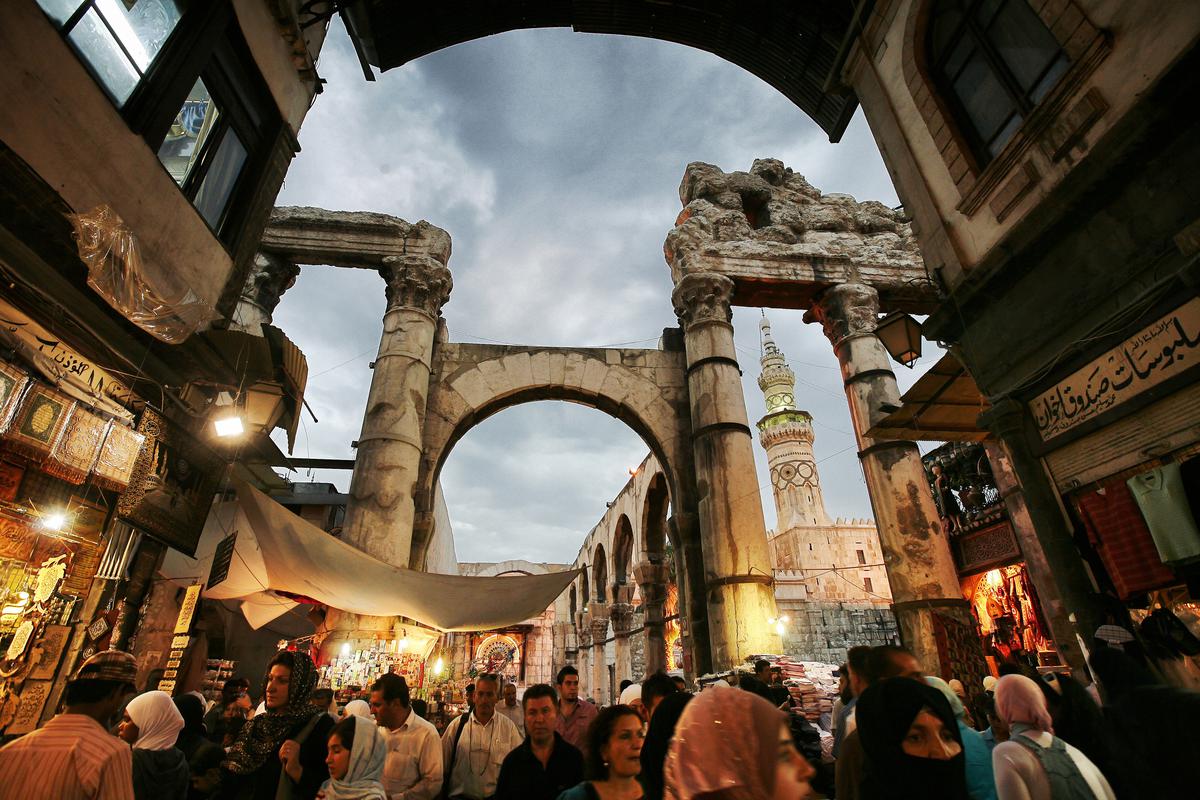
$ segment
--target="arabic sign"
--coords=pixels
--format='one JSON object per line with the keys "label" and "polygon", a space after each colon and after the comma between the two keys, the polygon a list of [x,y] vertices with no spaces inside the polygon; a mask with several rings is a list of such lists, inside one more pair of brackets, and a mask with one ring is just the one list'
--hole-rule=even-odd
{"label": "arabic sign", "polygon": [[218,544],[215,551],[207,585],[210,589],[223,582],[228,576],[236,543],[237,531],[235,530]]}
{"label": "arabic sign", "polygon": [[189,631],[196,609],[202,587],[201,583],[186,587],[184,596],[173,634],[185,634]]}
{"label": "arabic sign", "polygon": [[1072,374],[1030,402],[1029,407],[1043,441],[1047,441],[1111,409],[1200,362],[1197,349],[1200,345],[1200,298],[1194,298]]}

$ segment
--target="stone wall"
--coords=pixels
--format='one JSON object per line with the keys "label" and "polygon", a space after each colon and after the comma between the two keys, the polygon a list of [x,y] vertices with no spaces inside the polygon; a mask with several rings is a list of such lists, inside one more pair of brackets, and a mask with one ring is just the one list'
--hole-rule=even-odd
{"label": "stone wall", "polygon": [[894,616],[888,606],[877,604],[846,603],[808,601],[790,601],[781,599],[777,601],[780,612],[788,615],[790,619],[784,641],[785,654],[799,660],[841,664],[845,659],[847,650],[854,645],[876,645],[892,643],[898,640],[898,631]]}

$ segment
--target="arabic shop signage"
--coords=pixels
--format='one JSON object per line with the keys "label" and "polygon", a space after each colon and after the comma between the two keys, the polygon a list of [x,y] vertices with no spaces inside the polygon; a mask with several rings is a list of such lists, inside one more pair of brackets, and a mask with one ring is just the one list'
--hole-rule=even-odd
{"label": "arabic shop signage", "polygon": [[1100,415],[1200,362],[1200,298],[1194,298],[1075,372],[1030,402],[1029,407],[1044,442]]}

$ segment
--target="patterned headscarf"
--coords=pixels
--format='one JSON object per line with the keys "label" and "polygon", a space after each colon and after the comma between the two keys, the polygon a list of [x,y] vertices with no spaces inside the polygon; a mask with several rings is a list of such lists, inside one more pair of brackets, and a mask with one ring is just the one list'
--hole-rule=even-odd
{"label": "patterned headscarf", "polygon": [[772,796],[774,789],[780,729],[787,719],[784,713],[759,696],[739,689],[719,687],[706,689],[687,704],[677,724],[669,747],[664,770],[665,786],[664,796],[673,800],[688,800],[699,797],[727,800],[755,800]]}
{"label": "patterned headscarf", "polygon": [[[350,758],[346,774],[341,780],[330,778],[322,788],[322,797],[326,800],[386,800],[387,796],[381,781],[382,774],[388,749],[388,743],[385,735],[372,719],[356,715],[347,715],[347,720],[351,720],[354,727]],[[345,719],[337,728],[346,724]]]}
{"label": "patterned headscarf", "polygon": [[280,708],[268,709],[247,722],[222,763],[223,767],[237,774],[248,774],[258,769],[270,758],[275,756],[284,741],[318,712],[307,703],[317,681],[316,667],[311,657],[301,651],[280,651],[270,662],[263,683],[264,696],[271,666],[279,665],[288,666],[291,670],[287,703]]}

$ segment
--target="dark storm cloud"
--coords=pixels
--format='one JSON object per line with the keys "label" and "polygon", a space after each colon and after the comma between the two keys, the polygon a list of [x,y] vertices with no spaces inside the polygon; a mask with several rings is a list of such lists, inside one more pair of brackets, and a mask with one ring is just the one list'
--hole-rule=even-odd
{"label": "dark storm cloud", "polygon": [[[688,161],[707,161],[728,170],[747,169],[755,157],[777,156],[820,188],[895,203],[894,193],[869,132],[859,118],[836,147],[802,112],[762,81],[708,53],[650,40],[577,34],[563,30],[514,32],[452,47],[382,75],[374,85],[363,81],[346,38],[338,26],[321,56],[320,73],[329,81],[301,130],[302,150],[289,174],[280,203],[387,212],[412,221],[423,218],[451,232],[455,289],[445,312],[452,340],[556,345],[633,344],[653,348],[664,327],[675,325],[662,243],[679,210],[678,185]],[[459,441],[442,472],[443,487],[457,531],[458,558],[465,561],[515,557],[567,561],[647,449],[625,426],[588,409],[540,402],[503,412]],[[383,307],[383,281],[372,273],[306,268],[279,308],[275,319],[308,353],[311,374],[309,398],[321,422],[308,422],[297,447],[301,455],[348,458],[359,429]],[[836,361],[819,329],[801,323],[796,312],[773,312],[777,339],[798,372],[798,402],[817,417],[816,446],[831,515],[869,516]],[[740,308],[735,316],[749,417],[755,422],[764,412],[758,386],[758,311]],[[760,484],[767,485],[765,458],[756,444]],[[770,493],[763,491],[769,525],[775,516]],[[318,475],[345,487],[348,475]]]}

